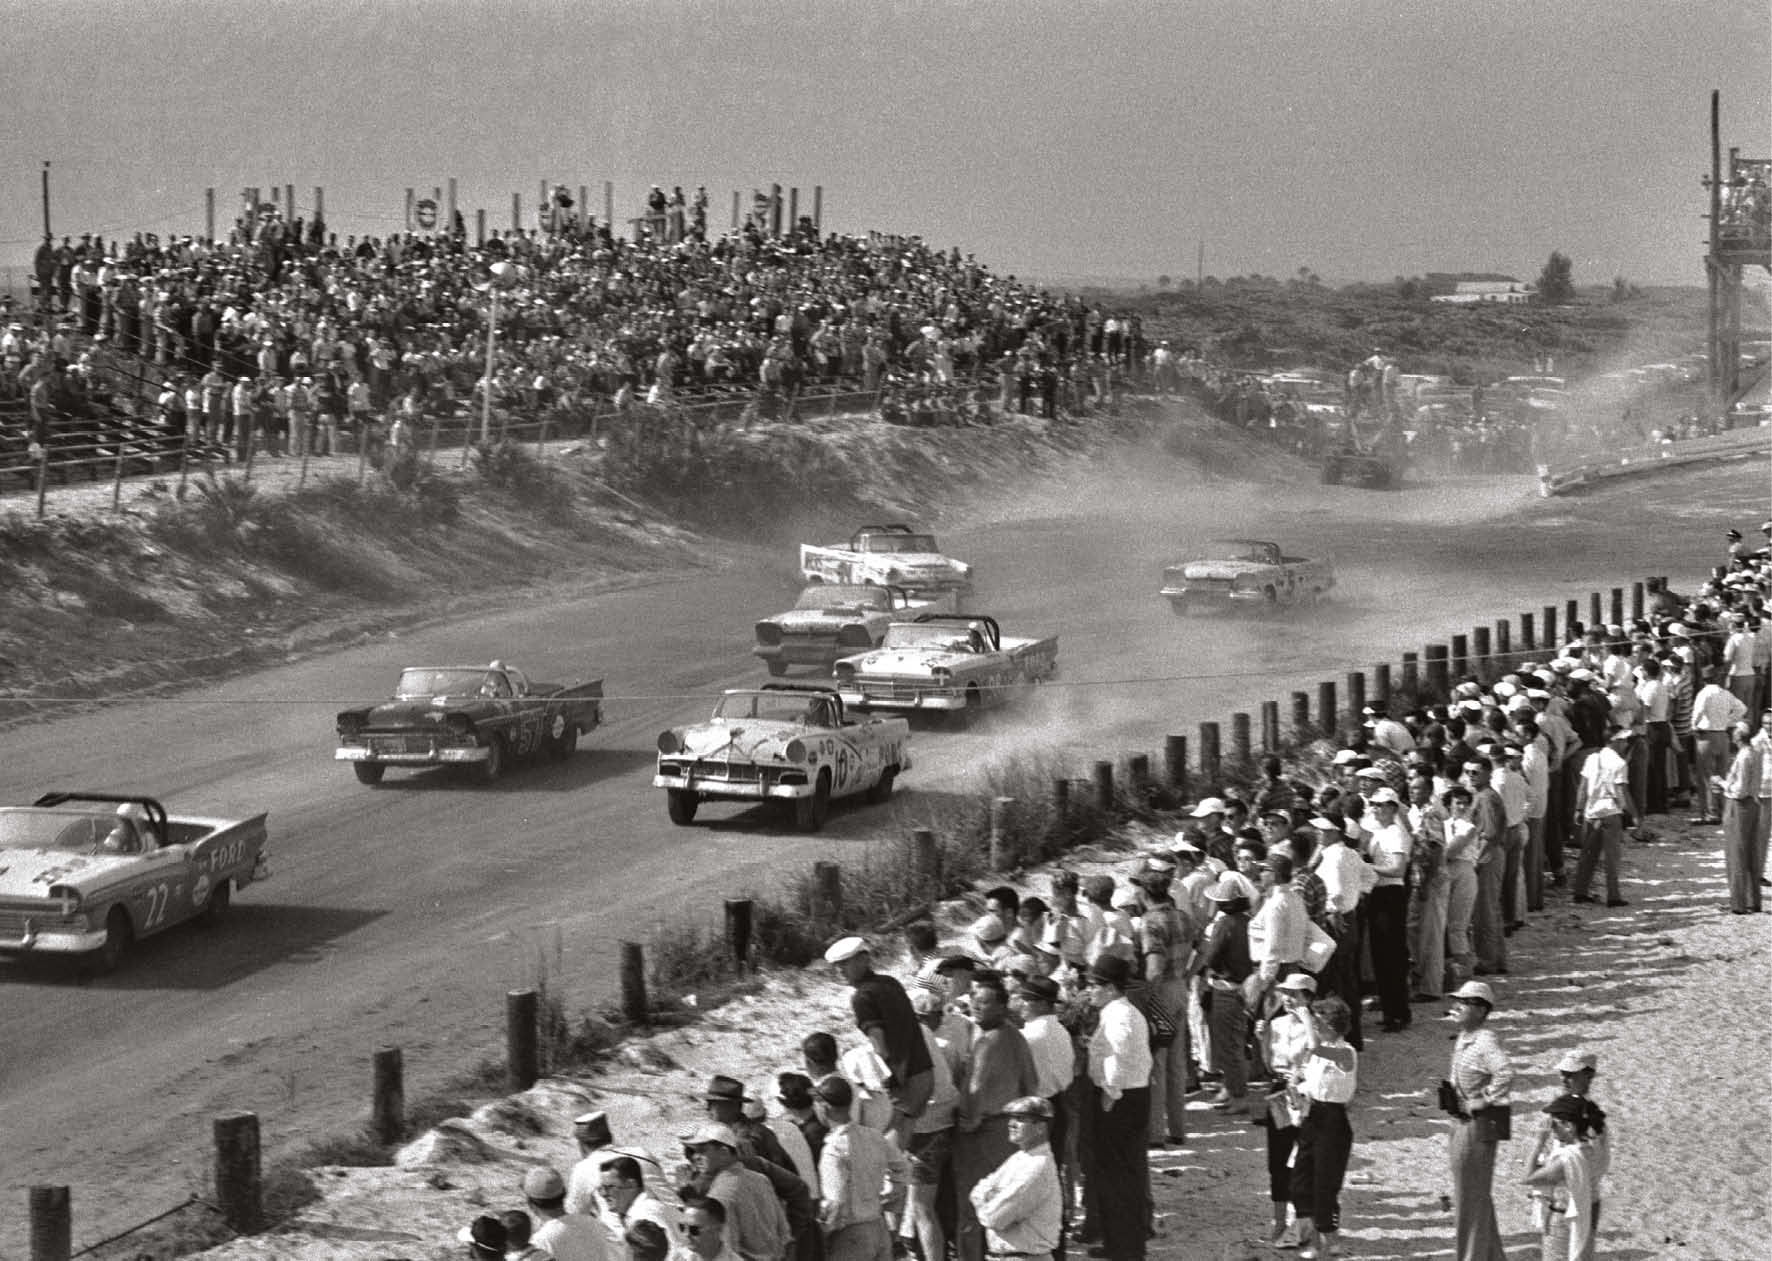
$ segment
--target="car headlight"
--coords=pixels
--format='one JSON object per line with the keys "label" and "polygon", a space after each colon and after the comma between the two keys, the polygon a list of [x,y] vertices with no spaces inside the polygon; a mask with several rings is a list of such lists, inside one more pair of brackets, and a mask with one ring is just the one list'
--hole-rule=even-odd
{"label": "car headlight", "polygon": [[872,636],[866,624],[855,623],[843,626],[838,633],[837,642],[840,647],[868,648],[872,643]]}
{"label": "car headlight", "polygon": [[471,737],[474,733],[474,721],[466,715],[458,714],[453,714],[448,716],[446,723],[447,729],[452,736],[461,737]]}
{"label": "car headlight", "polygon": [[950,668],[938,666],[931,669],[931,681],[938,686],[945,686],[952,683],[952,673]]}
{"label": "car headlight", "polygon": [[783,637],[783,631],[779,624],[769,621],[759,621],[755,627],[756,640],[760,645],[771,646],[781,644]]}
{"label": "car headlight", "polygon": [[659,735],[656,743],[659,752],[666,755],[678,753],[683,747],[682,739],[675,730],[666,730]]}
{"label": "car headlight", "polygon": [[794,739],[787,744],[784,750],[784,756],[788,761],[796,763],[804,763],[807,756],[807,750],[804,742],[798,739]]}
{"label": "car headlight", "polygon": [[59,903],[58,912],[64,918],[77,914],[81,907],[81,896],[78,890],[62,885],[54,885],[49,888],[47,896]]}

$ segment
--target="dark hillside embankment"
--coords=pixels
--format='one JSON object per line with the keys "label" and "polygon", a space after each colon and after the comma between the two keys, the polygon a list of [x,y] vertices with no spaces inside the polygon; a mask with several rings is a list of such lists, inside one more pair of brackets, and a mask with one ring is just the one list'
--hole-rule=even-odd
{"label": "dark hillside embankment", "polygon": [[72,699],[100,698],[211,678],[420,621],[485,607],[543,587],[585,590],[644,581],[646,573],[725,563],[751,544],[791,558],[793,543],[844,534],[861,518],[940,520],[1029,482],[1129,452],[1158,450],[1222,470],[1245,458],[1265,470],[1276,457],[1239,437],[1212,438],[1209,424],[1175,409],[1135,399],[1117,416],[1054,424],[1016,416],[992,426],[911,430],[854,417],[719,431],[617,454],[587,443],[555,445],[540,460],[533,447],[506,446],[477,455],[467,467],[424,467],[414,486],[399,491],[378,477],[316,477],[299,490],[291,479],[193,478],[181,497],[166,480],[132,484],[114,513],[108,487],[57,489],[42,521],[23,502],[0,514],[0,699],[0,719],[51,715]]}

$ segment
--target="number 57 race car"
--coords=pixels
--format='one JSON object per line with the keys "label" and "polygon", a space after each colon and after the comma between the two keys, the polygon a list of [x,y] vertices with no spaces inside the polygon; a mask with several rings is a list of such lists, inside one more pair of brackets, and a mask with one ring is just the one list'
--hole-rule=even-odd
{"label": "number 57 race car", "polygon": [[801,831],[816,831],[825,821],[831,800],[860,794],[873,804],[887,800],[899,773],[910,768],[908,721],[900,718],[855,720],[846,716],[841,698],[829,687],[798,684],[771,684],[759,689],[732,689],[724,692],[708,722],[666,731],[659,736],[655,787],[666,789],[669,818],[678,825],[691,824],[702,801],[779,801],[791,807],[796,825]]}
{"label": "number 57 race car", "polygon": [[230,906],[232,889],[269,877],[264,852],[267,837],[264,813],[241,820],[170,816],[159,802],[150,798],[59,791],[42,797],[30,807],[0,807],[0,955],[75,957],[93,971],[109,972],[121,961],[131,942],[193,919],[218,921]]}

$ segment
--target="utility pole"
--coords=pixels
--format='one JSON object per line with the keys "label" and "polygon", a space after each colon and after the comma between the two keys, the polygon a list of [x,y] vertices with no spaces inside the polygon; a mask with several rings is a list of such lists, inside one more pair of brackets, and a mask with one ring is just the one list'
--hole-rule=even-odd
{"label": "utility pole", "polygon": [[45,159],[41,176],[42,182],[42,198],[43,232],[46,239],[52,238],[50,206],[50,188],[49,179],[51,162]]}

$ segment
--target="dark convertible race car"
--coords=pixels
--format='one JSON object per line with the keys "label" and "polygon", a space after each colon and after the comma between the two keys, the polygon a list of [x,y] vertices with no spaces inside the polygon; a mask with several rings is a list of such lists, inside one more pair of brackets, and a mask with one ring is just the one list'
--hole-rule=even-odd
{"label": "dark convertible race car", "polygon": [[343,711],[337,716],[338,746],[335,759],[350,762],[360,783],[379,785],[388,766],[471,766],[483,783],[498,780],[511,759],[539,755],[563,760],[573,752],[580,734],[594,729],[601,721],[602,679],[564,685],[533,682],[517,669],[497,660],[486,666],[410,667],[403,670],[393,699],[377,706]]}

